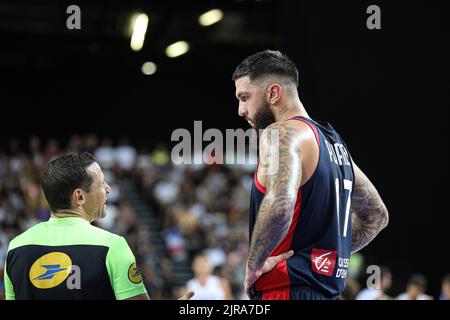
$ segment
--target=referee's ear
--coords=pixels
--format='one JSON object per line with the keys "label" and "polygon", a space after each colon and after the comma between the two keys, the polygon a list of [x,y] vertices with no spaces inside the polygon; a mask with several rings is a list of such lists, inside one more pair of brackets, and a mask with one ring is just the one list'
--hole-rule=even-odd
{"label": "referee's ear", "polygon": [[77,208],[85,203],[85,196],[83,190],[80,188],[78,188],[74,190],[72,194],[72,202]]}

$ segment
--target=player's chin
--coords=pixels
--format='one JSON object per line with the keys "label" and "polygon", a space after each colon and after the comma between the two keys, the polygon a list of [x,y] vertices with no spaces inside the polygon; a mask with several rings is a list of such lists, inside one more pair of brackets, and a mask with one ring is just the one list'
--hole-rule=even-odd
{"label": "player's chin", "polygon": [[251,121],[249,120],[247,120],[248,124],[254,129],[256,128],[255,124]]}

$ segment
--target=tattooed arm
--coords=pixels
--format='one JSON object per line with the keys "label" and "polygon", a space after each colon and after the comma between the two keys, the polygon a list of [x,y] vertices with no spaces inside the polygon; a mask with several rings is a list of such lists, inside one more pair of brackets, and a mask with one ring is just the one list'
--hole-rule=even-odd
{"label": "tattooed arm", "polygon": [[387,226],[389,218],[388,212],[383,202],[376,189],[363,172],[353,163],[355,178],[355,185],[352,196],[351,209],[352,207],[352,241],[351,252],[353,253],[358,251],[364,247],[376,237],[379,232]]}
{"label": "tattooed arm", "polygon": [[[266,128],[261,138],[259,173],[265,176],[266,188],[266,193],[260,207],[252,236],[247,267],[248,269],[262,274],[270,270],[266,270],[268,266],[263,269],[266,260],[286,235],[291,223],[302,175],[301,155],[299,146],[302,136],[302,131],[295,124],[288,122],[276,123]],[[280,259],[269,265],[273,268]],[[277,147],[273,142],[279,143]],[[293,254],[289,252],[288,257]]]}

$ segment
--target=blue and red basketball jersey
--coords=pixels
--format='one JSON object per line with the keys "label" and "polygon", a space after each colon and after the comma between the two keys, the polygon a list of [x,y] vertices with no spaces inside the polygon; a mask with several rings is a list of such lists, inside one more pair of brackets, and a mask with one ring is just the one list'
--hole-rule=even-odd
{"label": "blue and red basketball jersey", "polygon": [[[344,291],[351,246],[352,233],[351,222],[351,212],[350,208],[354,177],[352,162],[350,155],[342,139],[329,123],[316,122],[307,118],[299,116],[291,118],[306,123],[313,131],[320,149],[320,154],[317,166],[312,176],[304,185],[299,188],[292,221],[287,234],[271,255],[274,256],[293,249],[294,254],[291,258],[278,264],[273,270],[261,276],[255,284],[256,291],[268,294],[267,298],[289,299],[290,288],[301,287],[309,287],[330,297],[336,297]],[[259,209],[266,191],[264,187],[258,183],[256,173],[251,193],[250,216],[250,240]]]}

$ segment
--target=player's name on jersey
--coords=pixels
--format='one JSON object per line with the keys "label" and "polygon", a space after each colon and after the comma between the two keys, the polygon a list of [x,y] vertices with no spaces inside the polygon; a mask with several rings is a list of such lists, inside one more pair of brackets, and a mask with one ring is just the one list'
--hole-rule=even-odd
{"label": "player's name on jersey", "polygon": [[350,166],[350,159],[347,151],[343,144],[337,143],[333,145],[331,145],[326,139],[325,141],[326,145],[329,152],[330,157],[330,161],[332,161],[339,165],[346,165]]}

